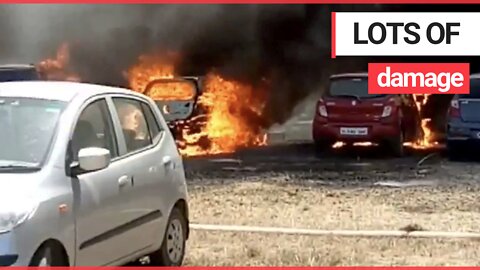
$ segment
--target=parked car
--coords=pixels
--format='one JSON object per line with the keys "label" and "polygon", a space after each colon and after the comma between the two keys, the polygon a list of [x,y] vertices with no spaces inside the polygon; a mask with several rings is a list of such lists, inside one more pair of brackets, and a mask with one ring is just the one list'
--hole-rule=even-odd
{"label": "parked car", "polygon": [[0,168],[0,266],[88,266],[121,265],[149,256],[152,265],[180,266],[185,253],[185,245],[189,235],[189,215],[186,183],[182,159],[160,110],[152,99],[136,92],[111,87],[70,82],[37,82],[0,82]]}
{"label": "parked car", "polygon": [[313,123],[312,131],[317,153],[321,152],[336,142],[341,141],[346,143],[365,142],[377,143],[387,146],[395,155],[400,156],[404,154],[404,142],[416,140],[421,134],[421,121],[413,97],[409,95],[394,95],[368,94],[368,73],[346,73],[331,76],[329,84],[325,93],[318,101]]}
{"label": "parked car", "polygon": [[467,147],[474,146],[480,142],[480,74],[472,74],[470,78],[470,94],[462,94],[453,96],[448,112],[446,129],[447,139],[447,148],[448,156],[452,159],[458,159],[462,154],[462,150],[467,149]]}
{"label": "parked car", "polygon": [[39,80],[40,76],[35,66],[33,65],[17,64],[12,65],[0,65],[0,82],[15,81],[26,81]]}

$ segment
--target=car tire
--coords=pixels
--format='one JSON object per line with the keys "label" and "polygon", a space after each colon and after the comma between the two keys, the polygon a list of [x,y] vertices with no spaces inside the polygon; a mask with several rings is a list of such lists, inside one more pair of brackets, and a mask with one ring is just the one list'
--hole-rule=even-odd
{"label": "car tire", "polygon": [[404,140],[404,133],[403,131],[398,135],[390,142],[390,146],[392,153],[395,157],[403,157],[405,153]]}
{"label": "car tire", "polygon": [[45,267],[54,266],[68,266],[68,262],[66,256],[61,247],[55,244],[51,243],[46,243],[41,246],[35,253],[31,261],[29,266],[47,266]]}
{"label": "car tire", "polygon": [[325,141],[322,141],[318,140],[320,141],[315,141],[314,145],[315,149],[314,149],[316,158],[317,157],[322,157],[324,153],[328,150],[331,145],[329,142]]}
{"label": "car tire", "polygon": [[150,254],[150,264],[153,266],[181,266],[185,255],[188,224],[186,218],[183,214],[178,208],[174,208],[171,213],[165,231],[162,244],[159,250],[155,251],[154,253]]}
{"label": "car tire", "polygon": [[462,155],[462,151],[461,145],[457,142],[447,141],[447,155],[448,159],[452,161],[456,161],[461,160]]}

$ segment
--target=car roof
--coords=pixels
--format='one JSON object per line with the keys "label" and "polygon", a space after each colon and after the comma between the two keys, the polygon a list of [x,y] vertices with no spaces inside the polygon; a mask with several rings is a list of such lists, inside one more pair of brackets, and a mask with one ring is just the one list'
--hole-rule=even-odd
{"label": "car roof", "polygon": [[69,102],[75,98],[78,97],[85,99],[100,94],[125,94],[134,95],[140,97],[144,97],[144,96],[131,90],[120,88],[100,85],[74,82],[44,81],[13,81],[11,82],[0,82],[0,96],[25,97],[43,99],[56,100]]}
{"label": "car roof", "polygon": [[475,74],[471,74],[470,77],[472,79],[480,79],[480,73],[473,73]]}
{"label": "car roof", "polygon": [[3,64],[5,65],[0,65],[0,71],[3,70],[9,70],[26,69],[30,69],[35,68],[35,65],[31,64]]}
{"label": "car roof", "polygon": [[330,79],[349,78],[360,78],[358,77],[364,78],[368,78],[368,73],[366,72],[359,72],[357,73],[341,73],[333,75],[330,76]]}

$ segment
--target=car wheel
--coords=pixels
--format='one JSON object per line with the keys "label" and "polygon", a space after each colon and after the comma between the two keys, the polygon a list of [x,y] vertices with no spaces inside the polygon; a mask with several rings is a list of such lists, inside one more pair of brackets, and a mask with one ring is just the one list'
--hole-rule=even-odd
{"label": "car wheel", "polygon": [[187,228],[187,223],[186,219],[180,210],[176,208],[174,208],[171,213],[168,222],[164,235],[163,242],[159,250],[150,255],[150,261],[153,266],[181,266],[185,255],[186,246]]}
{"label": "car wheel", "polygon": [[315,156],[318,157],[322,157],[323,154],[328,150],[331,145],[329,142],[325,141],[315,141]]}
{"label": "car wheel", "polygon": [[68,266],[68,264],[64,254],[61,249],[61,248],[56,245],[50,244],[43,244],[35,253],[30,263],[30,266],[40,266],[44,267],[55,266]]}
{"label": "car wheel", "polygon": [[461,159],[462,155],[461,148],[458,142],[447,141],[447,155],[450,161],[457,161]]}
{"label": "car wheel", "polygon": [[390,143],[390,145],[392,152],[395,157],[400,157],[404,156],[404,133],[402,130],[399,135],[394,138]]}

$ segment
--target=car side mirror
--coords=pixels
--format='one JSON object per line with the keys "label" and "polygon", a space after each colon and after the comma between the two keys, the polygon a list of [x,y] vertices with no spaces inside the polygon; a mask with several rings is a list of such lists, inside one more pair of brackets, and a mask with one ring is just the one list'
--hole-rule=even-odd
{"label": "car side mirror", "polygon": [[76,175],[81,173],[85,173],[90,172],[101,170],[106,168],[110,165],[111,159],[111,155],[109,150],[104,148],[92,147],[82,148],[78,153],[78,161],[76,164],[72,164],[73,173]]}

